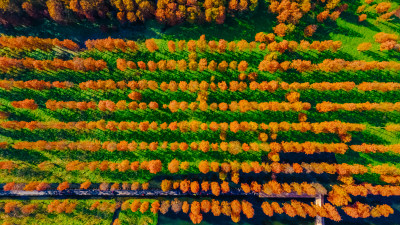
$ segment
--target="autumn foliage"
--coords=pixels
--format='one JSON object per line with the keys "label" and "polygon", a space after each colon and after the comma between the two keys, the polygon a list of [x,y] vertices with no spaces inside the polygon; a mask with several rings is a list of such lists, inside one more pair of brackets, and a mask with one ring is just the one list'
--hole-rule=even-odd
{"label": "autumn foliage", "polygon": [[63,48],[74,51],[79,50],[79,45],[72,41],[73,40],[66,39],[62,41],[56,38],[55,39],[45,38],[47,39],[35,37],[29,36],[30,37],[22,36],[14,37],[4,36],[0,36],[0,46],[3,48],[8,48],[14,50],[20,49],[28,51],[31,51],[39,49],[45,51],[49,51],[56,47]]}
{"label": "autumn foliage", "polygon": [[400,90],[400,83],[390,82],[361,82],[360,84],[356,84],[353,82],[339,82],[305,83],[297,83],[299,82],[290,83],[274,81],[265,81],[259,82],[253,81],[248,84],[244,82],[233,81],[227,82],[224,81],[215,83],[213,82],[209,83],[206,81],[189,81],[191,82],[182,81],[178,82],[174,81],[158,83],[158,82],[150,80],[131,81],[127,82],[122,80],[117,82],[110,80],[91,80],[75,84],[68,81],[61,82],[57,81],[51,82],[41,80],[15,81],[12,79],[7,80],[0,80],[0,87],[9,90],[15,88],[41,90],[53,88],[60,88],[65,89],[75,87],[79,87],[79,89],[86,90],[90,89],[95,90],[114,90],[118,89],[125,90],[129,88],[132,90],[160,90],[165,91],[167,90],[172,92],[189,90],[190,92],[205,91],[209,90],[216,91],[232,91],[230,92],[249,90],[256,90],[274,92],[277,90],[291,90],[295,91],[311,89],[321,91],[336,91],[338,90],[349,91],[357,89],[359,90],[366,91],[378,90],[384,92],[396,90]]}
{"label": "autumn foliage", "polygon": [[375,217],[373,218],[384,216],[384,217],[388,217],[389,215],[394,213],[394,210],[388,205],[378,205],[374,207],[371,206],[367,204],[359,203],[361,202],[357,202],[350,206],[348,206],[342,207],[343,211],[349,216],[353,218],[362,218]]}
{"label": "autumn foliage", "polygon": [[381,61],[383,62],[371,61],[368,62],[364,61],[346,61],[342,59],[325,59],[322,63],[316,64],[312,64],[311,61],[301,60],[294,60],[290,62],[290,66],[285,65],[284,63],[280,63],[274,60],[270,61],[266,60],[261,61],[258,67],[259,71],[267,71],[271,73],[274,73],[278,71],[285,71],[288,69],[293,69],[299,72],[324,71],[322,72],[338,72],[343,70],[356,71],[379,70],[400,70],[400,63],[393,61]]}
{"label": "autumn foliage", "polygon": [[103,60],[95,60],[92,58],[75,58],[72,60],[52,59],[54,60],[36,60],[31,58],[17,59],[5,57],[0,57],[0,70],[4,72],[8,72],[14,69],[20,69],[35,70],[44,71],[48,70],[51,71],[68,70],[88,72],[89,71],[99,71],[107,68],[107,63]]}
{"label": "autumn foliage", "polygon": [[134,41],[125,41],[121,39],[115,39],[109,37],[109,38],[105,39],[87,40],[85,43],[85,45],[88,50],[92,50],[95,49],[99,51],[109,51],[118,50],[124,52],[128,50],[133,51],[133,52],[137,51],[139,47],[137,43]]}

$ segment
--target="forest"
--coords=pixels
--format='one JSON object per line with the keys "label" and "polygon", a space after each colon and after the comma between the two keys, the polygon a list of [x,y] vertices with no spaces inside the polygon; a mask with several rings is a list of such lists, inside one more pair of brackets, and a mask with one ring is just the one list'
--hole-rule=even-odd
{"label": "forest", "polygon": [[5,0],[0,3],[0,225],[43,224],[180,225],[193,224],[212,225],[231,224],[254,225],[325,224],[400,225],[400,3],[394,0],[81,0]]}

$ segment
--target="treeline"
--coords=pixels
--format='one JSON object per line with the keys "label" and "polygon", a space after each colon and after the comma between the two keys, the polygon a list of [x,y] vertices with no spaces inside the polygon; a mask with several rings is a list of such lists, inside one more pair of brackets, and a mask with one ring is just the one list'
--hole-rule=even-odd
{"label": "treeline", "polygon": [[204,81],[199,82],[194,80],[189,82],[181,81],[158,82],[151,80],[127,81],[123,80],[116,82],[112,80],[90,80],[83,82],[75,83],[68,81],[57,81],[51,82],[37,79],[25,81],[11,79],[9,80],[0,80],[0,87],[6,90],[10,90],[14,88],[24,89],[43,90],[54,88],[59,88],[63,89],[72,88],[78,88],[82,90],[92,89],[93,90],[124,90],[128,89],[135,90],[158,90],[175,92],[180,91],[184,92],[188,90],[189,92],[208,91],[229,91],[233,92],[251,90],[268,91],[272,93],[278,90],[300,91],[305,90],[330,91],[350,91],[354,90],[367,91],[378,91],[387,92],[400,90],[400,83],[394,82],[364,82],[357,84],[354,82],[331,82],[311,83],[307,82],[303,83],[295,82],[291,83],[281,82],[273,80],[268,82],[264,81],[260,82],[252,81],[250,75],[259,76],[255,73],[250,73],[249,76],[250,83],[248,84],[242,81],[218,82],[217,83]]}
{"label": "treeline", "polygon": [[206,0],[201,2],[195,1],[177,1],[127,0],[67,0],[63,1],[53,0],[40,0],[36,1],[20,0],[14,1],[4,1],[0,3],[0,9],[3,11],[0,14],[0,23],[4,26],[9,26],[30,25],[37,21],[45,19],[54,21],[61,24],[70,24],[85,20],[95,23],[105,21],[109,22],[117,20],[122,23],[134,23],[143,22],[151,19],[155,19],[162,24],[175,25],[186,21],[192,23],[214,22],[218,24],[222,24],[227,16],[233,16],[238,13],[242,14],[245,12],[254,11],[258,4],[258,0],[241,0],[219,1]]}

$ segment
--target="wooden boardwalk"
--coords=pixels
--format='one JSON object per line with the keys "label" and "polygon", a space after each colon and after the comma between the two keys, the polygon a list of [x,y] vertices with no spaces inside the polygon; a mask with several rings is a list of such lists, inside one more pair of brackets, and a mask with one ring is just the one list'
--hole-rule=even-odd
{"label": "wooden boardwalk", "polygon": [[[322,206],[324,203],[324,196],[320,194],[316,196],[315,201],[315,205]],[[318,225],[322,225],[326,224],[324,222],[324,218],[319,216],[316,216],[316,220],[315,224]]]}
{"label": "wooden boardwalk", "polygon": [[263,192],[260,192],[259,195],[260,198],[294,198],[316,198],[316,195],[309,195],[305,194],[299,195],[296,193],[292,193],[274,194],[267,194]]}
{"label": "wooden boardwalk", "polygon": [[[183,193],[179,190],[173,190],[165,192],[161,190],[116,190],[112,191],[108,190],[103,191],[99,190],[91,190],[71,189],[61,191],[56,190],[36,191],[26,191],[22,190],[4,191],[0,191],[0,198],[7,198],[30,197],[38,197],[45,198],[43,197],[55,198],[59,197],[66,198],[93,197],[93,198],[114,197],[128,197],[145,198],[166,197],[170,196],[177,197],[181,196],[184,197],[192,196],[193,197],[212,196],[216,197],[210,191],[206,192],[200,192],[196,194],[189,192]],[[242,191],[234,190],[229,191],[231,192],[225,193],[220,192],[220,196],[230,196],[234,197],[245,196],[257,196],[257,193],[245,193]]]}

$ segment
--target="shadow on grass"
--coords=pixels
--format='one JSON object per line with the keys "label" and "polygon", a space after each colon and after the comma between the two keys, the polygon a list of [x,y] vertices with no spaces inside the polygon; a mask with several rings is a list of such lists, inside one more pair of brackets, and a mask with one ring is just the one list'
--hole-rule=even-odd
{"label": "shadow on grass", "polygon": [[243,39],[249,41],[253,41],[256,33],[260,32],[264,32],[268,33],[272,32],[273,22],[276,16],[268,12],[268,7],[264,1],[259,1],[255,12],[236,16],[235,18],[227,17],[224,24],[220,25],[214,24],[205,24],[201,25],[189,24],[183,24],[167,29],[164,34],[168,39],[179,39],[188,40],[193,39],[197,40],[203,33],[208,38],[215,40],[224,39],[228,41],[239,40]]}
{"label": "shadow on grass", "polygon": [[106,160],[112,162],[120,162],[124,160],[129,160],[130,162],[137,161],[153,160],[154,159],[162,158],[162,161],[166,168],[167,164],[174,159],[181,161],[197,162],[203,160],[223,162],[238,160],[239,162],[246,161],[260,161],[262,152],[242,152],[236,155],[233,155],[228,152],[210,150],[209,152],[205,153],[201,151],[189,151],[191,150],[184,151],[176,150],[178,151],[164,150],[153,151],[147,150],[138,150],[133,152],[129,151],[124,152],[118,151],[111,152],[109,151],[101,150],[96,152],[78,151],[46,151],[47,157],[60,159],[64,161],[68,161],[79,160],[88,162],[93,161],[101,161]]}
{"label": "shadow on grass", "polygon": [[49,159],[49,158],[45,156],[41,153],[37,151],[22,150],[6,149],[2,149],[4,150],[0,151],[0,157],[9,159],[10,160],[15,160],[24,161],[28,163],[40,163]]}
{"label": "shadow on grass", "polygon": [[389,122],[394,123],[400,123],[400,113],[395,111],[390,112],[370,111],[347,111],[339,110],[339,111],[323,113],[314,113],[310,114],[308,121],[309,122],[332,121],[337,120],[344,122],[353,123],[368,123],[374,126],[383,127]]}

